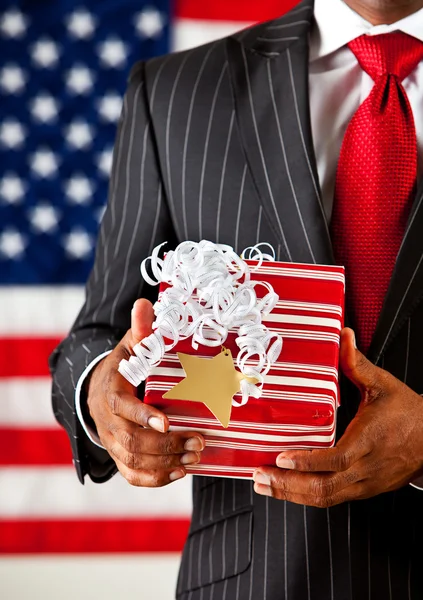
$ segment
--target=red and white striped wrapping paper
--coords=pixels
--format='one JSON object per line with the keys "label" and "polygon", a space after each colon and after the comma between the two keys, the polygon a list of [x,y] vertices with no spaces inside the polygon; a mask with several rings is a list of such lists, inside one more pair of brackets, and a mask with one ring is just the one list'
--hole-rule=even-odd
{"label": "red and white striped wrapping paper", "polygon": [[[277,362],[265,378],[263,393],[260,399],[251,398],[243,407],[233,407],[229,427],[225,430],[204,404],[163,399],[162,395],[186,377],[176,353],[194,354],[190,339],[180,342],[172,352],[167,353],[159,367],[153,370],[146,383],[145,402],[155,406],[167,414],[172,430],[192,429],[205,435],[206,445],[200,464],[188,467],[187,471],[194,474],[244,478],[250,478],[256,467],[275,464],[278,453],[290,448],[321,448],[333,446],[335,440],[336,410],[339,405],[338,364],[340,333],[343,323],[345,280],[343,267],[273,262],[265,262],[252,273],[252,279],[269,282],[280,297],[276,307],[263,323],[271,330],[279,332],[283,338],[283,349]],[[225,346],[231,349],[235,361],[238,351],[235,332],[230,334]],[[196,354],[200,357],[214,357],[220,350],[201,346]],[[260,286],[256,288],[257,296],[266,291]],[[247,261],[253,268],[257,263]]]}

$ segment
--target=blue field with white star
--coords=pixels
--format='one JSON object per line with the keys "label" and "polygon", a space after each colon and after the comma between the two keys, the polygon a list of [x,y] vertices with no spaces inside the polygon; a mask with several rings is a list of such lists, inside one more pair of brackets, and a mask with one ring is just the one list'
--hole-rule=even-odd
{"label": "blue field with white star", "polygon": [[0,13],[0,284],[76,284],[85,282],[92,264],[95,240],[107,197],[116,128],[122,110],[122,101],[130,68],[136,61],[167,52],[169,48],[169,0],[141,1],[91,1],[80,4],[61,0],[53,2],[39,3],[2,2]]}

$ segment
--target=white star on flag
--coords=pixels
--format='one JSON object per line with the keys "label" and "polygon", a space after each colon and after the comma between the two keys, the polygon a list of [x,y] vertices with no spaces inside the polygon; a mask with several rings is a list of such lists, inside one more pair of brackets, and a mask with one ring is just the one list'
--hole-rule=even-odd
{"label": "white star on flag", "polygon": [[14,64],[9,64],[1,69],[0,74],[0,87],[2,87],[4,91],[8,92],[11,94],[16,94],[22,91],[26,83],[26,77],[24,71],[18,66]]}
{"label": "white star on flag", "polygon": [[121,113],[122,107],[122,100],[121,96],[116,93],[107,93],[102,99],[97,102],[98,111],[100,115],[103,119],[107,121],[114,122],[118,121]]}
{"label": "white star on flag", "polygon": [[91,145],[93,137],[93,130],[91,126],[85,121],[81,120],[76,120],[68,126],[65,131],[66,140],[69,145],[77,149],[81,149],[86,148]]}
{"label": "white star on flag", "polygon": [[97,167],[105,177],[109,177],[111,171],[113,156],[113,148],[108,149],[104,149],[101,153],[97,155]]}
{"label": "white star on flag", "polygon": [[79,9],[71,13],[66,20],[67,24],[67,28],[70,34],[74,37],[78,39],[85,39],[90,38],[93,34],[95,30],[95,20],[92,14],[88,11],[84,9]]}
{"label": "white star on flag", "polygon": [[141,37],[148,38],[155,38],[159,37],[163,30],[165,23],[165,18],[163,14],[153,7],[147,7],[135,16],[134,22],[137,30]]}
{"label": "white star on flag", "polygon": [[29,219],[34,230],[40,233],[47,233],[57,229],[57,225],[59,220],[59,211],[51,205],[45,204],[41,204],[28,211]]}
{"label": "white star on flag", "polygon": [[123,67],[121,66],[126,62],[127,56],[127,48],[125,44],[120,40],[116,38],[112,38],[98,45],[98,54],[101,61],[106,67],[115,68]]}
{"label": "white star on flag", "polygon": [[1,19],[0,24],[0,30],[4,37],[15,38],[21,38],[25,33],[28,26],[28,20],[26,16],[16,8],[12,8],[4,13]]}
{"label": "white star on flag", "polygon": [[16,259],[20,257],[24,252],[26,247],[26,242],[24,237],[19,231],[15,229],[9,228],[0,234],[0,252],[5,256],[10,259]]}
{"label": "white star on flag", "polygon": [[26,132],[24,128],[20,122],[14,119],[7,119],[1,123],[0,128],[0,140],[3,145],[7,147],[12,149],[17,148],[21,146],[24,140]]}
{"label": "white star on flag", "polygon": [[86,176],[79,174],[75,175],[68,180],[65,185],[65,192],[69,199],[72,204],[86,205],[92,197],[94,189],[92,183]]}
{"label": "white star on flag", "polygon": [[54,97],[46,93],[41,93],[33,99],[30,103],[30,112],[34,119],[43,123],[47,123],[51,122],[56,119],[58,112],[58,103]]}
{"label": "white star on flag", "polygon": [[32,46],[31,53],[32,60],[36,63],[36,65],[42,68],[51,68],[56,66],[59,58],[59,49],[58,45],[52,39],[44,38],[39,40]]}
{"label": "white star on flag", "polygon": [[84,95],[91,91],[93,84],[93,78],[92,71],[83,65],[78,65],[73,67],[68,71],[66,79],[66,84],[71,93]]}
{"label": "white star on flag", "polygon": [[32,156],[30,162],[31,169],[41,178],[50,178],[56,173],[58,166],[58,162],[57,155],[48,149],[38,149]]}
{"label": "white star on flag", "polygon": [[87,257],[91,252],[93,245],[92,239],[85,230],[79,228],[75,229],[68,234],[63,236],[63,245],[67,253],[71,258],[78,259],[82,259]]}
{"label": "white star on flag", "polygon": [[21,201],[26,191],[26,187],[23,180],[14,173],[8,172],[0,181],[0,195],[7,203],[12,205],[17,204]]}

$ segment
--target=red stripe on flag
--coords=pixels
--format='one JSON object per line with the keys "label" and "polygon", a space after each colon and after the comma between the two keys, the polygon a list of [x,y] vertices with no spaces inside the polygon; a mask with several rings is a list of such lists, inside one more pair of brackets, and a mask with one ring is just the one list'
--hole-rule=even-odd
{"label": "red stripe on flag", "polygon": [[0,428],[0,466],[57,466],[68,465],[72,463],[72,455],[69,440],[64,430],[60,429],[20,429]]}
{"label": "red stripe on flag", "polygon": [[228,2],[228,0],[213,0],[209,2],[200,2],[197,0],[179,0],[176,4],[176,16],[180,18],[225,21],[255,22],[268,20],[280,16],[295,6],[299,0],[267,0],[264,2],[257,2],[257,0],[233,0]]}
{"label": "red stripe on flag", "polygon": [[48,358],[51,353],[60,341],[60,338],[0,338],[0,378],[23,377],[44,377],[49,375]]}
{"label": "red stripe on flag", "polygon": [[57,553],[101,553],[180,552],[185,542],[189,527],[189,519],[183,518],[169,519],[118,520],[114,519],[87,520],[0,520],[0,554]]}

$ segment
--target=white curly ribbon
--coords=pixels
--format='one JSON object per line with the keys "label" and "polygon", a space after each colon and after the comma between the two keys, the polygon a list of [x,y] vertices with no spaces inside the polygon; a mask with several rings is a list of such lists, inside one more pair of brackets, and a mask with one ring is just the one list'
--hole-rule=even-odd
{"label": "white curly ribbon", "polygon": [[[262,321],[275,307],[279,297],[268,282],[252,281],[250,277],[251,269],[244,260],[257,260],[257,269],[264,261],[275,260],[273,249],[269,244],[261,244],[249,248],[239,257],[230,246],[204,241],[197,243],[188,241],[182,243],[173,251],[169,251],[163,259],[159,258],[160,249],[166,244],[157,245],[150,257],[141,263],[141,273],[145,281],[153,286],[163,282],[169,285],[160,295],[154,306],[155,320],[153,324],[153,333],[133,348],[135,356],[120,362],[119,371],[132,385],[137,386],[147,378],[153,368],[161,363],[165,353],[171,350],[182,340],[192,338],[192,346],[196,351],[199,345],[214,347],[223,346],[230,330],[235,330],[238,335],[236,342],[238,347],[237,366],[244,375],[257,380],[257,384],[251,383],[245,379],[241,381],[242,401],[233,400],[233,406],[245,405],[250,397],[261,398],[264,377],[278,358],[282,349],[282,339],[280,335],[269,331]],[[263,298],[258,300],[255,289],[263,285],[268,291]],[[270,248],[270,253],[261,251],[262,246]],[[152,278],[147,271],[147,263],[151,266]]]}

